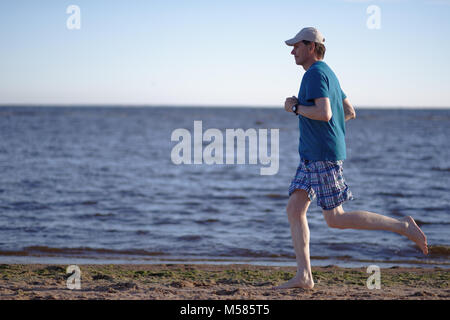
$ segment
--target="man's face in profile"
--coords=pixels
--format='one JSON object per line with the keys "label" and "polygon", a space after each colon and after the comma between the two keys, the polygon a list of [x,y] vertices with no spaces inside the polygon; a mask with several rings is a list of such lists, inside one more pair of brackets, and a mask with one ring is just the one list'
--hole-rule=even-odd
{"label": "man's face in profile", "polygon": [[290,54],[294,55],[295,59],[297,65],[302,65],[308,60],[310,53],[310,46],[305,44],[301,41],[297,43],[293,46],[293,48]]}

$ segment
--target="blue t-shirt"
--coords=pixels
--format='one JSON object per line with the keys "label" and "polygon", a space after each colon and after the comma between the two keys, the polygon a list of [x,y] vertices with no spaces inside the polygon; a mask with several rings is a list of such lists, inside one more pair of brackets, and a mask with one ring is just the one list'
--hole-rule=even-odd
{"label": "blue t-shirt", "polygon": [[320,161],[331,161],[344,160],[346,156],[345,131],[345,117],[343,107],[343,101],[346,97],[340,86],[339,82],[336,76],[329,66],[324,61],[316,61],[305,73],[302,80],[298,96],[299,103],[304,106],[314,106],[314,99],[325,97],[329,97],[332,113],[332,117],[329,122],[314,120],[299,115],[299,128],[300,132],[299,151],[301,159]]}

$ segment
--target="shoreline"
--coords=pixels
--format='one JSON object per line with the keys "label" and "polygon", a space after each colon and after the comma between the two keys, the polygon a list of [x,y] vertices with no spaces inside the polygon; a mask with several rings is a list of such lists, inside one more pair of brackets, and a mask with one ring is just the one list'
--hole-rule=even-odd
{"label": "shoreline", "polygon": [[[7,257],[4,260],[0,255],[0,265],[4,264],[13,265],[59,265],[66,266],[75,264],[78,265],[133,265],[137,266],[142,265],[170,265],[172,264],[181,265],[243,265],[277,267],[295,267],[296,263],[291,260],[258,260],[254,259],[250,260],[244,259],[204,259],[200,258],[196,259],[183,258],[161,259],[145,259],[137,258],[133,259],[127,258],[108,258],[102,259],[87,257],[78,257],[74,258],[62,257],[32,257],[28,256],[18,257]],[[311,263],[313,267],[326,267],[331,265],[343,268],[348,268],[359,269],[366,268],[370,265],[376,265],[383,269],[400,268],[419,268],[431,270],[436,268],[450,271],[450,263],[437,261],[424,262],[420,261],[396,260],[389,261],[375,260],[358,260],[354,261],[342,259],[315,259],[311,258]]]}
{"label": "shoreline", "polygon": [[244,264],[126,264],[116,265],[80,264],[80,289],[71,290],[67,288],[67,278],[76,276],[66,272],[68,265],[42,264],[0,264],[0,300],[30,300],[41,299],[50,300],[54,299],[61,300],[117,300],[122,299],[145,300],[217,300],[241,299],[246,300],[321,300],[326,299],[363,300],[395,299],[450,300],[450,270],[442,268],[400,267],[380,268],[381,289],[367,289],[367,280],[373,274],[367,273],[367,268],[346,268],[334,266],[312,267],[315,285],[312,291],[298,288],[278,290],[273,290],[272,287],[283,283],[293,277],[296,271],[296,267],[263,266]]}
{"label": "shoreline", "polygon": [[[21,249],[6,251],[0,251],[0,264],[55,264],[59,265],[78,264],[116,264],[120,265],[131,264],[135,265],[154,264],[221,264],[225,265],[234,264],[244,264],[264,266],[280,266],[285,267],[296,266],[294,254],[276,257],[272,256],[209,256],[205,255],[195,256],[171,254],[167,254],[158,251],[154,252],[140,249],[118,250],[102,248],[79,247],[73,248],[61,248],[42,246],[29,246]],[[392,259],[368,259],[345,256],[310,256],[312,265],[322,267],[330,265],[336,265],[346,268],[362,268],[371,265],[377,265],[383,268],[399,267],[410,268],[450,268],[450,245],[428,245],[429,255],[419,257],[400,257]]]}

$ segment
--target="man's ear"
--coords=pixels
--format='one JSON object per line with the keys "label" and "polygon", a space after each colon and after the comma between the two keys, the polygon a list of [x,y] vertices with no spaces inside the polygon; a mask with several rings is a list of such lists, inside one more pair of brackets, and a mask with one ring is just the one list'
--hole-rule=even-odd
{"label": "man's ear", "polygon": [[315,51],[315,46],[316,46],[315,42],[311,42],[310,45],[310,49],[309,47],[310,54],[313,54]]}

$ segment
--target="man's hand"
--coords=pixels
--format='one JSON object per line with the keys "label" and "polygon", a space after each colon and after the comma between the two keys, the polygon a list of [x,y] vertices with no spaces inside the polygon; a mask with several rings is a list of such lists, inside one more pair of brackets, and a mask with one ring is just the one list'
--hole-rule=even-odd
{"label": "man's hand", "polygon": [[343,105],[345,117],[345,121],[346,121],[357,118],[356,117],[356,113],[353,107],[349,101],[347,97],[346,99],[343,100]]}
{"label": "man's hand", "polygon": [[[297,114],[310,119],[314,120],[323,121],[327,122],[331,120],[332,116],[332,112],[329,99],[328,97],[318,98],[314,99],[314,105],[310,106],[304,106],[299,104],[297,108]],[[292,112],[292,108],[298,101],[296,97],[291,97],[286,99],[285,104],[285,110],[288,112]]]}
{"label": "man's hand", "polygon": [[293,106],[298,103],[297,97],[293,96],[291,97],[286,98],[285,105],[285,110],[288,112],[293,112],[292,109]]}

